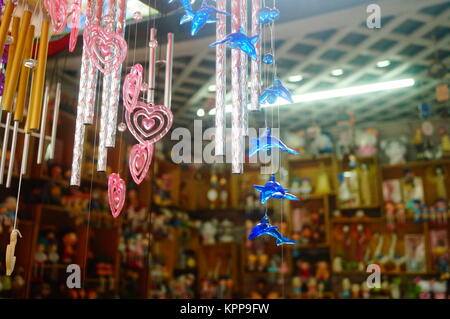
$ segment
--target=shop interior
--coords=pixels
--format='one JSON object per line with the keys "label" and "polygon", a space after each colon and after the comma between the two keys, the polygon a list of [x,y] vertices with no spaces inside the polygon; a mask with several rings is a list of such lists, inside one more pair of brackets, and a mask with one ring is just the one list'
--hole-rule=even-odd
{"label": "shop interior", "polygon": [[[448,299],[450,295],[450,105],[449,94],[450,40],[450,2],[441,0],[330,0],[173,0],[57,0],[3,0],[0,27],[2,113],[0,119],[0,299],[194,299]],[[67,284],[73,264],[81,285],[74,288]],[[154,137],[146,133],[159,125],[164,126]],[[226,133],[218,147],[219,123]],[[209,16],[202,22],[198,13],[204,10]],[[221,38],[232,33],[242,38]],[[237,163],[234,155],[243,157],[243,163]],[[241,152],[235,147],[241,141]]]}

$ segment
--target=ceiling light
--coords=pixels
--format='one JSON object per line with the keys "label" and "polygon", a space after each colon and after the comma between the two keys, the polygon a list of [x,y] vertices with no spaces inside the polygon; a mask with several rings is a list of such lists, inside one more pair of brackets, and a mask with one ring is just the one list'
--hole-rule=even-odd
{"label": "ceiling light", "polygon": [[197,111],[197,116],[199,117],[203,117],[205,114],[205,112],[203,108],[199,108]]}
{"label": "ceiling light", "polygon": [[390,60],[383,60],[376,63],[377,67],[382,68],[389,66],[391,64]]}
{"label": "ceiling light", "polygon": [[208,87],[208,91],[211,92],[215,92],[216,90],[216,85],[211,85]]}
{"label": "ceiling light", "polygon": [[288,82],[299,82],[303,80],[303,76],[299,74],[297,75],[293,75],[288,77]]}
{"label": "ceiling light", "polygon": [[[335,89],[302,94],[292,96],[295,104],[337,98],[341,97],[359,95],[377,92],[410,87],[415,85],[415,81],[412,77],[406,79],[389,81],[351,87],[340,89]],[[272,104],[267,104],[261,106],[263,107],[273,107],[289,105],[291,104],[289,102],[279,99],[280,102]],[[226,112],[231,112],[233,106],[229,105],[226,105]],[[210,116],[215,114],[215,109],[213,109],[209,112]]]}
{"label": "ceiling light", "polygon": [[343,69],[336,69],[331,71],[331,75],[335,76],[339,76],[343,75],[344,72]]}

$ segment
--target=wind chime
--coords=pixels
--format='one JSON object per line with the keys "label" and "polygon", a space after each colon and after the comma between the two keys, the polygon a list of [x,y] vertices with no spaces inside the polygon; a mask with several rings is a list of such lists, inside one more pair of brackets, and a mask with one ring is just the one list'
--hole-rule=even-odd
{"label": "wind chime", "polygon": [[[53,33],[57,34],[63,30],[56,25],[59,20],[54,17],[62,14],[54,8],[56,1],[39,1],[34,3],[34,9],[24,0],[16,4],[12,1],[7,1],[4,8],[0,26],[0,55],[2,55],[8,45],[8,57],[6,61],[6,70],[1,112],[6,112],[6,118],[0,166],[0,184],[3,184],[6,165],[6,159],[11,128],[11,121],[14,121],[8,170],[5,187],[10,188],[12,175],[14,169],[16,148],[19,133],[25,133],[21,162],[14,223],[6,253],[6,273],[9,277],[14,270],[15,262],[15,248],[18,239],[21,235],[17,223],[22,178],[27,169],[30,140],[33,136],[39,139],[38,147],[37,164],[42,163],[45,140],[50,139],[50,160],[54,157],[61,92],[61,83],[56,84],[55,104],[53,114],[53,123],[50,137],[45,135],[47,124],[47,116],[50,97],[50,85],[45,83],[48,47],[52,31],[50,27],[53,25]],[[45,12],[42,4],[45,4]],[[24,121],[24,127],[20,127]],[[64,15],[68,14],[64,10]]]}
{"label": "wind chime", "polygon": [[[134,145],[131,150],[129,156],[129,169],[133,179],[136,184],[140,184],[144,179],[147,174],[152,161],[154,149],[154,144],[163,138],[168,132],[173,124],[173,115],[171,111],[171,100],[174,34],[168,32],[168,36],[165,61],[159,60],[159,62],[165,62],[165,72],[164,105],[155,105],[156,51],[158,43],[156,39],[157,28],[150,28],[149,56],[148,78],[147,91],[147,98],[146,102],[139,100],[143,86],[143,68],[141,64],[135,64],[131,69],[130,73],[126,76],[123,87],[123,99],[125,110],[126,127],[139,143]],[[108,183],[108,191],[112,216],[117,217],[120,213],[124,205],[126,188],[125,183],[118,174],[113,173],[109,176]]]}
{"label": "wind chime", "polygon": [[115,147],[118,108],[120,96],[120,87],[122,64],[126,57],[128,48],[127,44],[123,37],[125,29],[125,22],[126,0],[107,0],[107,14],[103,14],[104,0],[99,0],[87,1],[86,22],[86,27],[83,33],[83,48],[79,91],[74,144],[73,150],[72,173],[70,182],[71,186],[80,186],[84,142],[86,125],[92,125],[94,120],[97,85],[99,73],[103,74],[103,84],[101,97],[99,137],[97,171],[105,171],[107,163],[107,148]]}
{"label": "wind chime", "polygon": [[[84,41],[76,124],[72,168],[71,185],[80,186],[83,152],[83,147],[85,136],[85,125],[90,125],[94,123],[95,104],[98,73],[103,74],[102,101],[100,109],[100,120],[97,171],[106,171],[107,157],[107,148],[115,147],[115,142],[117,129],[123,133],[127,128],[140,143],[132,147],[130,154],[130,171],[134,181],[139,185],[146,176],[152,160],[153,152],[153,145],[167,134],[173,123],[173,116],[170,110],[171,102],[173,47],[173,34],[169,33],[165,63],[166,67],[165,80],[164,105],[154,105],[155,98],[156,50],[158,46],[155,28],[150,29],[148,82],[147,87],[147,102],[138,99],[144,86],[143,81],[143,67],[139,64],[134,65],[124,81],[122,93],[124,108],[124,115],[126,123],[117,124],[122,64],[127,56],[128,46],[124,39],[126,0],[108,0],[108,14],[103,15],[103,0],[88,1],[87,12],[87,26],[83,35]],[[125,203],[126,191],[125,181],[121,179],[119,173],[111,173],[108,178],[108,193],[111,212],[114,218],[118,217]]]}

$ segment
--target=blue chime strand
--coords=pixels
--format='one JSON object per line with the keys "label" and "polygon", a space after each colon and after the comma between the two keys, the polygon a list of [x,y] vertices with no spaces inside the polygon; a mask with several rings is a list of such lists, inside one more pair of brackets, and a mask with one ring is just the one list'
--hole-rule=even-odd
{"label": "blue chime strand", "polygon": [[260,97],[260,103],[263,104],[272,104],[276,102],[278,98],[281,98],[291,103],[293,103],[292,95],[288,89],[284,87],[281,81],[278,77],[275,77],[275,78],[272,85],[268,88],[264,89],[264,90]]}

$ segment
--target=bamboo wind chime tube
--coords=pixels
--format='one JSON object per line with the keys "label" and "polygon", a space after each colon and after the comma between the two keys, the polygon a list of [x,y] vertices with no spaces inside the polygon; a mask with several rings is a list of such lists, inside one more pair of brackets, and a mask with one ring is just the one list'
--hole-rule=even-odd
{"label": "bamboo wind chime tube", "polygon": [[[121,82],[122,66],[112,74],[111,92],[110,96],[108,116],[106,134],[106,147],[110,148],[115,146],[117,127],[118,110],[120,98],[120,86]],[[117,24],[117,33],[123,36],[125,35],[126,19],[125,21],[126,11],[126,0],[119,0],[117,6],[118,6],[116,15],[118,23]]]}
{"label": "bamboo wind chime tube", "polygon": [[[13,65],[12,60],[15,54],[17,45],[18,34],[19,32],[20,18],[14,17],[13,19],[11,36],[13,37],[13,41],[10,46],[9,53],[9,62],[6,69],[5,80],[5,89],[7,85],[8,85],[11,71],[13,67],[11,66]],[[8,110],[6,118],[4,135],[2,147],[2,151],[0,163],[0,184],[3,184],[3,179],[7,152],[9,139],[10,127],[12,117],[12,113]]]}
{"label": "bamboo wind chime tube", "polygon": [[[216,97],[215,108],[216,112],[215,117],[216,132],[215,133],[215,156],[221,156],[225,155],[225,143],[226,125],[225,108],[226,86],[226,45],[218,45],[216,48]],[[226,37],[226,15],[216,15],[218,16],[216,24],[216,41],[220,41]],[[216,0],[216,10],[226,12],[226,0]]]}
{"label": "bamboo wind chime tube", "polygon": [[157,31],[156,28],[151,28],[150,32],[149,53],[149,62],[148,79],[148,83],[147,102],[151,104],[154,104],[154,98],[155,94],[154,89],[155,89],[156,63],[156,51],[158,44],[156,38]]}
{"label": "bamboo wind chime tube", "polygon": [[[256,111],[260,110],[260,103],[261,81],[261,41],[257,41],[255,44],[255,48],[257,56],[257,61],[251,60],[251,89],[250,98],[251,102],[249,108],[252,111]],[[259,12],[261,8],[261,0],[252,0],[252,8],[251,12],[252,20],[251,24],[252,26],[252,31],[251,36],[259,35],[261,33],[261,29],[259,19]]]}
{"label": "bamboo wind chime tube", "polygon": [[[99,140],[98,148],[97,167],[97,171],[102,172],[106,171],[107,161],[107,153],[106,143],[108,120],[108,114],[111,110],[109,108],[110,104],[110,100],[113,78],[113,73],[109,73],[103,75],[102,101],[100,111],[100,117]],[[116,13],[116,0],[109,0],[109,4],[108,13],[111,17],[115,17]],[[112,24],[111,26],[107,26],[107,28],[110,27],[112,32],[115,32],[115,22],[111,22]],[[116,19],[113,20],[117,21]]]}
{"label": "bamboo wind chime tube", "polygon": [[[242,124],[242,135],[248,135],[248,113],[247,104],[248,96],[247,92],[248,88],[248,57],[246,53],[240,50],[241,68],[241,77],[240,81],[242,104],[242,117],[243,115]],[[241,0],[240,11],[240,25],[243,30],[247,34],[247,0]]]}
{"label": "bamboo wind chime tube", "polygon": [[[232,162],[232,173],[239,174],[243,172],[243,159],[244,151],[242,125],[243,110],[242,109],[242,93],[240,84],[241,78],[241,57],[240,50],[232,48],[231,53],[231,74],[232,96],[232,128],[231,132],[232,138],[232,148],[231,152]],[[232,33],[238,32],[240,24],[240,0],[231,0],[232,23],[231,28]]]}
{"label": "bamboo wind chime tube", "polygon": [[[30,69],[23,64],[20,74],[18,90],[16,100],[16,105],[14,113],[14,125],[13,134],[7,178],[6,187],[9,188],[11,184],[12,174],[14,169],[16,148],[17,142],[17,138],[19,125],[23,120],[26,100],[29,82],[30,73]],[[30,25],[28,30],[24,52],[24,60],[32,58],[32,52],[35,29],[34,25]]]}
{"label": "bamboo wind chime tube", "polygon": [[167,48],[166,57],[165,80],[164,103],[164,104],[167,108],[171,109],[171,105],[172,85],[172,80],[173,58],[174,35],[173,33],[172,33],[168,33],[168,37]]}
{"label": "bamboo wind chime tube", "polygon": [[[33,78],[33,83],[32,87],[31,96],[30,110],[29,110],[31,117],[30,123],[27,127],[28,131],[35,130],[39,130],[40,124],[40,120],[42,108],[42,99],[44,87],[46,67],[47,63],[47,59],[49,40],[49,35],[50,21],[43,19],[41,27],[41,34],[40,38],[36,71]],[[26,119],[28,120],[30,117]]]}
{"label": "bamboo wind chime tube", "polygon": [[15,39],[16,43],[15,51],[12,57],[13,58],[10,71],[8,75],[9,78],[6,84],[5,90],[5,94],[3,100],[2,107],[4,111],[11,112],[13,107],[13,104],[18,84],[21,69],[22,69],[24,53],[25,43],[27,39],[27,35],[30,24],[32,13],[29,11],[25,11],[22,16],[20,25],[19,30],[18,39]]}
{"label": "bamboo wind chime tube", "polygon": [[3,53],[6,42],[11,21],[14,8],[14,5],[12,1],[8,1],[6,4],[3,15],[2,16],[0,28],[0,57]]}

